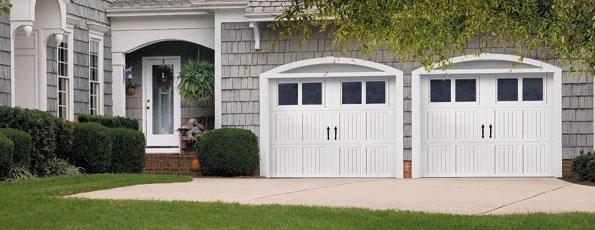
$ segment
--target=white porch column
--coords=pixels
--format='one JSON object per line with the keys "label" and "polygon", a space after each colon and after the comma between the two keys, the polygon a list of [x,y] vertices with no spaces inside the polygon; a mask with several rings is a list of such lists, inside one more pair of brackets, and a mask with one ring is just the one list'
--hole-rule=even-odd
{"label": "white porch column", "polygon": [[113,116],[126,116],[126,95],[125,80],[123,75],[125,67],[125,54],[120,52],[112,52],[112,70],[113,68],[112,77],[112,90],[113,112]]}

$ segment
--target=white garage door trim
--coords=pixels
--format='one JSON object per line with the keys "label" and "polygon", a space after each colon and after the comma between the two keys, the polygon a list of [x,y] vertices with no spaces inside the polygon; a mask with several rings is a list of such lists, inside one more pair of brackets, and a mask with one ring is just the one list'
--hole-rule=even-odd
{"label": "white garage door trim", "polygon": [[[553,75],[553,88],[552,92],[553,96],[551,102],[553,113],[551,118],[552,128],[552,156],[551,176],[558,177],[562,177],[562,123],[561,119],[562,109],[561,103],[562,95],[562,69],[558,67],[536,60],[513,55],[484,53],[480,55],[469,55],[451,58],[447,62],[436,65],[428,71],[424,67],[412,71],[412,178],[420,178],[422,171],[422,135],[421,80],[421,76],[440,75],[469,74],[506,74],[529,73],[544,73]],[[477,65],[478,68],[457,68],[457,64],[478,62],[489,61],[515,63],[519,65],[524,65],[522,67],[504,68],[498,66],[484,65],[486,66]],[[454,67],[445,69],[441,68],[445,63],[450,64],[454,64]]]}
{"label": "white garage door trim", "polygon": [[[261,74],[259,86],[260,104],[260,175],[264,177],[270,177],[270,129],[270,99],[269,84],[271,79],[294,79],[298,78],[302,79],[315,78],[363,78],[364,81],[368,77],[395,77],[395,93],[393,94],[397,103],[395,107],[396,111],[396,132],[395,143],[397,147],[396,151],[395,174],[397,178],[403,178],[403,81],[403,72],[392,67],[377,63],[353,58],[326,57],[320,58],[304,60],[283,65]],[[347,67],[329,71],[322,68],[315,68],[322,65],[339,65]],[[311,67],[312,71],[302,71],[307,69]]]}

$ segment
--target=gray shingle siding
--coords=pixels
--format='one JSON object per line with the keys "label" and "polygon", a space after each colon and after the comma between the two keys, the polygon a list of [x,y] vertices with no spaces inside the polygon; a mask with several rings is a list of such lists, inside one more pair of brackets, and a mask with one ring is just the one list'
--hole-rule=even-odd
{"label": "gray shingle siding", "polygon": [[10,74],[11,70],[10,49],[10,16],[7,14],[1,14],[0,17],[0,106],[11,106],[11,85]]}
{"label": "gray shingle siding", "polygon": [[74,114],[89,114],[89,32],[80,28],[74,28],[74,43],[72,46],[74,55],[73,58],[73,77],[74,99]]}
{"label": "gray shingle siding", "polygon": [[[351,45],[341,53],[331,50],[331,41],[322,34],[316,34],[307,42],[296,36],[290,39],[282,39],[265,25],[261,25],[261,50],[255,52],[252,30],[247,23],[225,23],[222,27],[221,38],[222,42],[221,59],[222,68],[221,79],[222,119],[221,123],[223,127],[234,127],[247,129],[259,134],[259,106],[264,106],[259,104],[259,74],[281,65],[305,59],[333,56],[360,58],[388,65],[403,71],[404,75],[404,160],[411,160],[411,71],[421,66],[417,63],[400,61],[387,50],[382,50],[365,57],[356,45]],[[567,159],[572,158],[581,150],[591,150],[593,146],[593,92],[592,88],[593,77],[583,70],[571,74],[566,67],[563,73],[563,93],[562,97],[563,117],[563,158]],[[514,48],[492,43],[483,52],[513,54]],[[547,49],[539,49],[532,54],[527,54],[529,58],[539,59],[558,66],[563,65],[545,57]],[[478,43],[470,42],[464,54],[474,54],[478,48]]]}
{"label": "gray shingle siding", "polygon": [[112,57],[111,46],[112,48],[111,39],[111,34],[107,33],[104,37],[104,102],[103,100],[104,106],[104,115],[113,115],[113,107],[112,88],[112,84],[114,77],[112,74]]}
{"label": "gray shingle siding", "polygon": [[72,0],[67,6],[67,15],[73,16],[91,21],[102,24],[107,25],[109,24],[109,20],[106,13],[105,9],[111,5],[110,1],[104,0]]}

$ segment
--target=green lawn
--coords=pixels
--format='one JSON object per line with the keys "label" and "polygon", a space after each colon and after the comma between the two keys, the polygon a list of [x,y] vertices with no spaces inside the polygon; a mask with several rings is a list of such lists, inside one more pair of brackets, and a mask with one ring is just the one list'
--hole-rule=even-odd
{"label": "green lawn", "polygon": [[184,202],[129,201],[91,200],[64,198],[60,196],[81,192],[138,184],[189,181],[190,177],[174,176],[140,175],[90,175],[74,177],[48,178],[15,183],[0,183],[0,229],[168,229],[227,228],[242,229],[246,228],[299,229],[309,228],[338,229],[408,229],[412,228],[437,229],[568,229],[592,229],[595,225],[595,214],[580,213],[495,216],[462,216],[392,211],[373,211],[362,209],[318,208],[310,207],[269,205],[261,206],[215,203]]}

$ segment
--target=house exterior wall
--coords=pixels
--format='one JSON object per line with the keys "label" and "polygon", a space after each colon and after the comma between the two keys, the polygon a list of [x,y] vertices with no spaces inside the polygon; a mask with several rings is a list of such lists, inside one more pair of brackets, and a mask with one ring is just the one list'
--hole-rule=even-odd
{"label": "house exterior wall", "polygon": [[[104,0],[87,0],[83,2],[70,2],[67,6],[67,16],[73,18],[80,22],[74,25],[73,33],[74,43],[69,45],[74,54],[73,59],[73,78],[71,83],[74,87],[73,95],[74,99],[74,114],[85,113],[89,113],[89,30],[86,25],[89,23],[94,23],[109,27],[109,21],[104,10],[111,2]],[[10,17],[7,13],[0,16],[0,106],[10,106]],[[57,57],[55,40],[50,38],[46,47],[46,55],[47,99],[47,111],[57,116],[57,65],[56,61]],[[104,95],[103,102],[105,115],[111,115],[112,111],[111,82],[112,84],[111,55],[111,38],[108,32],[104,37]]]}
{"label": "house exterior wall", "polygon": [[10,45],[10,16],[7,14],[2,14],[0,17],[0,106],[10,106],[11,102],[11,85],[10,80],[11,74]]}
{"label": "house exterior wall", "polygon": [[[143,73],[142,58],[154,56],[181,56],[181,67],[190,60],[196,59],[200,57],[201,60],[212,60],[212,51],[207,48],[187,42],[171,41],[168,42],[162,42],[150,45],[126,55],[126,66],[133,66],[133,75],[137,86],[135,95],[130,96],[126,96],[126,116],[141,120],[142,118],[142,106],[144,105],[142,101],[143,79]],[[204,102],[184,102],[182,99],[181,112],[181,124],[185,126],[187,119],[205,116],[214,116],[214,106],[212,101]]]}
{"label": "house exterior wall", "polygon": [[84,114],[89,113],[89,40],[89,32],[80,28],[74,27],[74,43],[72,46],[74,52],[73,61],[74,68],[73,73],[74,99],[74,114]]}
{"label": "house exterior wall", "polygon": [[[248,23],[223,23],[221,33],[221,75],[222,127],[234,127],[247,129],[259,134],[259,106],[267,106],[259,104],[259,74],[284,64],[306,59],[317,58],[328,56],[347,57],[365,59],[394,67],[404,72],[404,141],[404,160],[411,160],[411,71],[421,66],[417,63],[409,62],[402,62],[386,49],[367,56],[363,54],[357,45],[351,45],[340,52],[333,51],[330,38],[316,32],[311,39],[304,41],[298,36],[287,39],[280,38],[277,32],[273,31],[266,25],[260,25],[261,50],[254,51],[254,38],[252,28],[248,28]],[[530,58],[544,61],[564,68],[563,76],[562,115],[563,137],[563,159],[572,159],[580,150],[589,151],[593,149],[593,77],[583,69],[571,72],[556,60],[552,60],[547,57],[547,49],[538,49],[535,53],[524,54]],[[514,48],[494,42],[489,42],[487,46],[483,48],[483,52],[507,54],[514,54]],[[473,54],[479,50],[479,42],[473,41],[468,44],[464,54]]]}

